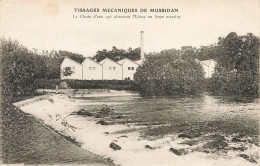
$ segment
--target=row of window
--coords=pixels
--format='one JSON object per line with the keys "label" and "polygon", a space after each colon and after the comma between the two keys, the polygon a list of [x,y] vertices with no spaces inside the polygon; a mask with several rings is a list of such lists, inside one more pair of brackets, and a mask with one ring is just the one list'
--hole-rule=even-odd
{"label": "row of window", "polygon": [[[75,66],[71,67],[66,67],[66,69],[74,71],[75,70]],[[96,67],[89,67],[89,70],[96,70]],[[113,67],[109,67],[109,70],[114,70],[117,68]],[[128,70],[134,70],[134,67],[128,67]]]}
{"label": "row of window", "polygon": [[134,70],[134,67],[128,67],[128,70]]}

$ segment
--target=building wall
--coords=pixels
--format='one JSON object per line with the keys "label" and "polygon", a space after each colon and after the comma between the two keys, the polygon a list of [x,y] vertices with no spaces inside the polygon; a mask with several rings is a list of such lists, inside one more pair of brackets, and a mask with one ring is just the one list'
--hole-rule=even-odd
{"label": "building wall", "polygon": [[[62,63],[60,67],[62,68],[60,68],[61,70],[61,79],[74,79],[81,80],[82,78],[82,65],[78,63],[77,62],[72,60],[68,58],[65,58]],[[62,72],[66,67],[70,67],[72,71],[74,71],[74,73],[73,73],[69,76],[63,76]]]}
{"label": "building wall", "polygon": [[123,73],[123,80],[128,79],[128,78],[132,80],[133,80],[133,77],[135,73],[137,68],[139,65],[127,59],[126,59],[122,65]]}
{"label": "building wall", "polygon": [[214,72],[214,69],[216,65],[216,62],[213,60],[209,60],[211,61],[207,60],[205,61],[201,61],[202,63],[201,64],[204,70],[205,74],[205,78],[210,78]]}
{"label": "building wall", "polygon": [[83,72],[83,80],[102,80],[102,65],[99,64],[89,59],[85,59],[83,63],[82,62]]}
{"label": "building wall", "polygon": [[214,72],[215,66],[216,66],[216,62],[215,61],[211,61],[211,62],[208,69],[208,76],[207,74],[206,78],[211,77]]}
{"label": "building wall", "polygon": [[113,61],[109,59],[105,59],[103,63],[103,80],[122,80],[122,66]]}
{"label": "building wall", "polygon": [[[139,65],[135,63],[130,60],[126,59],[124,61],[121,65],[109,59],[105,59],[99,64],[89,59],[86,59],[82,64],[78,63],[75,61],[68,58],[65,58],[62,63],[60,67],[61,67],[61,72],[65,67],[70,67],[73,72],[74,70],[74,73],[69,76],[63,76],[62,71],[61,74],[61,79],[72,79],[83,80],[81,79],[88,80],[122,80],[130,78],[132,80],[137,68]],[[206,78],[210,78],[214,72],[214,69],[217,63],[213,60],[206,60],[204,61],[200,61],[201,64],[205,72],[205,76]]]}

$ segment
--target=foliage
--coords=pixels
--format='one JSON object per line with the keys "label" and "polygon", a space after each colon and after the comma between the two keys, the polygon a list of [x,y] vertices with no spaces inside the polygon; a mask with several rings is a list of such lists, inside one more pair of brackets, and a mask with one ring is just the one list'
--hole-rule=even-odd
{"label": "foliage", "polygon": [[170,96],[177,95],[196,94],[202,91],[202,87],[204,79],[204,72],[202,66],[196,62],[193,58],[188,58],[184,56],[176,51],[171,50],[173,54],[166,54],[166,52],[159,54],[153,54],[148,55],[146,59],[143,63],[137,70],[134,76],[135,82],[139,85],[139,89],[142,95],[147,96]]}
{"label": "foliage", "polygon": [[33,94],[36,88],[35,81],[40,75],[39,73],[44,72],[44,68],[39,69],[39,64],[36,60],[36,56],[26,48],[22,46],[16,41],[7,40],[3,38],[0,41],[1,66],[1,80],[2,94],[6,97],[12,99],[13,95],[28,95]]}
{"label": "foliage", "polygon": [[66,51],[59,50],[56,54],[56,56],[64,58],[64,57],[68,57],[80,63],[82,63],[85,59],[85,57],[83,55],[79,54]]}
{"label": "foliage", "polygon": [[217,65],[215,71],[211,80],[211,90],[214,92],[224,94],[255,94],[258,92],[259,80],[259,38],[258,38],[252,34],[248,34],[244,36],[239,36],[233,32],[229,34],[224,38],[219,38],[219,52],[221,53],[217,60]]}
{"label": "foliage", "polygon": [[[66,55],[72,59],[82,62],[84,59],[83,55],[71,53],[66,51],[53,51],[49,53],[45,52],[43,55],[39,55],[36,49],[32,51],[29,50],[16,41],[9,39],[1,38],[0,41],[1,66],[1,80],[2,94],[6,97],[11,99],[15,96],[24,95],[31,95],[35,93],[36,87],[35,83],[37,79],[41,79],[60,78],[60,64]],[[70,74],[67,70],[65,74]]]}
{"label": "foliage", "polygon": [[[53,50],[49,52],[43,50],[42,54],[39,54],[38,51],[39,50],[33,49],[34,50],[34,54],[39,56],[36,56],[35,58],[36,62],[40,68],[44,68],[45,72],[38,72],[39,78],[51,79],[55,79],[60,78],[60,65],[65,57],[68,57],[80,63],[82,63],[83,62],[85,58],[83,55],[66,51],[58,50],[60,51],[55,51]],[[40,71],[39,69],[38,71]]]}
{"label": "foliage", "polygon": [[140,59],[140,55],[141,49],[139,48],[137,48],[133,50],[131,47],[127,50],[119,49],[114,46],[113,46],[111,51],[108,51],[105,49],[101,51],[97,51],[96,55],[93,57],[91,58],[94,60],[98,62],[99,62],[106,58],[109,58],[115,61],[118,61],[125,58],[128,58],[134,61],[138,60]]}
{"label": "foliage", "polygon": [[[156,95],[195,94],[200,92],[204,83],[202,66],[196,63],[195,59],[201,60],[214,59],[218,62],[213,77],[206,81],[207,87],[213,92],[235,94],[256,94],[259,87],[259,38],[252,34],[248,34],[244,36],[239,36],[233,32],[223,38],[219,38],[219,43],[198,48],[190,46],[183,46],[180,50],[174,49],[163,50],[159,53],[152,53],[146,55],[146,59],[142,65],[138,68],[134,77],[135,83],[128,81],[123,82],[111,81],[83,81],[67,80],[72,88],[97,88],[120,89],[137,89],[138,86],[143,95]],[[17,42],[18,41],[7,40],[3,38],[0,41],[1,65],[1,82],[2,92],[11,98],[15,95],[33,94],[36,87],[36,81],[38,86],[42,86],[37,80],[56,79],[60,77],[60,65],[64,58],[68,57],[80,63],[85,59],[83,55],[61,50],[57,51],[52,50],[51,52],[45,51],[40,55],[35,48],[32,52]],[[135,61],[140,59],[140,48],[124,50],[114,47],[109,51],[105,49],[101,51],[97,51],[96,55],[91,59],[100,61],[107,57],[117,61],[124,58],[128,58]],[[72,70],[67,69],[62,73],[68,76],[72,74]]]}
{"label": "foliage", "polygon": [[201,61],[205,60],[212,59],[216,60],[220,54],[219,53],[219,46],[217,45],[211,45],[207,46],[202,46],[199,48],[194,47],[190,46],[182,46],[180,50],[174,49],[169,49],[163,50],[159,53],[163,54],[168,55],[174,54],[178,54],[184,58],[188,58],[201,60]]}
{"label": "foliage", "polygon": [[201,46],[197,51],[197,59],[202,60],[200,61],[211,59],[218,60],[216,59],[220,56],[219,47],[218,45],[211,45],[207,46]]}
{"label": "foliage", "polygon": [[46,76],[41,78],[54,79],[60,78],[60,65],[65,57],[68,57],[80,63],[82,63],[83,62],[85,58],[82,56],[84,55],[72,53],[67,51],[63,51],[59,50],[60,51],[51,51],[50,53],[46,53],[40,57],[42,57],[45,59],[45,63],[42,65],[45,65],[47,69]]}
{"label": "foliage", "polygon": [[62,71],[63,76],[69,76],[75,72],[71,70],[72,69],[67,67],[63,70]]}
{"label": "foliage", "polygon": [[[103,89],[122,90],[137,90],[137,85],[134,81],[130,80],[65,80],[72,89]],[[56,79],[41,79],[36,82],[38,88],[47,89],[55,89],[56,87],[56,85],[58,85],[64,80]]]}

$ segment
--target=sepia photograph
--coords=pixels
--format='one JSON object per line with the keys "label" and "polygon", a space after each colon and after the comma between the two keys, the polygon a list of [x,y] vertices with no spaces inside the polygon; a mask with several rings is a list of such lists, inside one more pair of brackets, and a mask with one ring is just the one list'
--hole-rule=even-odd
{"label": "sepia photograph", "polygon": [[260,92],[259,85],[260,23],[260,0],[185,0],[95,0],[76,0],[72,1],[56,0],[0,0],[0,111],[0,165],[53,165],[76,166],[80,165],[93,166],[256,166],[260,164]]}

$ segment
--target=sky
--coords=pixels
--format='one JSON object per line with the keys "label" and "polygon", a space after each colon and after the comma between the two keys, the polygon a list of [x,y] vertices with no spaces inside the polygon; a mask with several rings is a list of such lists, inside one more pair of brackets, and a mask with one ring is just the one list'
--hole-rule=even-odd
{"label": "sky", "polygon": [[[135,48],[140,47],[140,31],[144,31],[144,47],[145,53],[154,52],[158,52],[164,49],[174,48],[178,49],[182,46],[191,46],[198,47],[213,44],[217,42],[219,36],[223,37],[231,32],[235,32],[241,35],[252,33],[259,37],[260,35],[260,0],[181,0],[148,0],[94,0],[74,0],[73,2],[62,0],[2,0],[0,3],[0,37],[10,38],[19,42],[30,49],[35,48],[39,50],[64,50],[82,54],[87,57],[95,56],[96,51],[106,49],[111,50],[113,45],[122,49]],[[75,12],[75,8],[83,8],[87,9],[94,8],[101,10],[104,8],[113,8],[138,9],[138,12],[130,13],[110,12],[105,13],[103,12]],[[178,12],[168,13],[139,12],[142,9],[163,9],[161,8],[178,9]],[[154,18],[138,19],[132,18],[128,19],[108,18],[105,16],[110,16],[114,17],[115,15],[126,16],[139,15],[146,16],[151,16]],[[73,16],[88,15],[93,16],[95,15],[104,16],[104,18],[73,18]],[[180,16],[179,19],[168,18],[166,19],[155,18],[155,16]]]}

